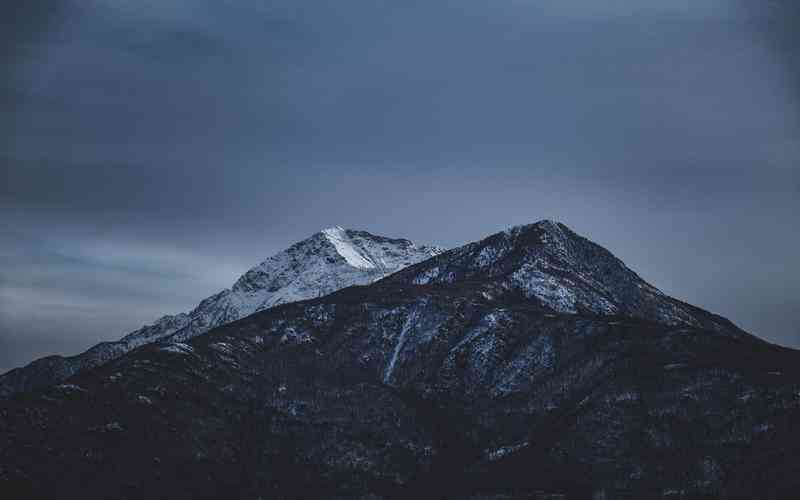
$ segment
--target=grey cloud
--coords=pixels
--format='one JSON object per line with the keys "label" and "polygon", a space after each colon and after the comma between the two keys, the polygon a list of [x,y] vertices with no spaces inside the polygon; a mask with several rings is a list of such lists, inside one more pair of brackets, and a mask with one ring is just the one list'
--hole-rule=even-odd
{"label": "grey cloud", "polygon": [[[14,111],[0,118],[5,143],[0,156],[0,206],[8,222],[0,288],[31,316],[27,322],[14,315],[14,341],[8,345],[6,367],[29,360],[32,353],[72,352],[97,339],[118,337],[128,328],[189,307],[271,253],[326,226],[340,224],[452,247],[502,228],[547,217],[559,219],[611,249],[649,280],[682,298],[725,315],[770,340],[800,347],[797,319],[800,274],[794,260],[800,241],[791,228],[800,209],[798,71],[793,2],[689,1],[539,2],[256,2],[45,2],[23,2],[3,59],[12,70],[1,86]],[[71,313],[65,328],[35,304],[75,304],[77,299],[103,313]],[[0,331],[8,331],[10,308],[0,303]]]}

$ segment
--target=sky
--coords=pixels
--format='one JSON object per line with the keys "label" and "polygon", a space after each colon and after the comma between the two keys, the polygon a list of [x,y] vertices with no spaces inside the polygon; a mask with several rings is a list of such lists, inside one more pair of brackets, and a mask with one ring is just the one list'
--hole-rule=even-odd
{"label": "sky", "polygon": [[233,283],[237,276],[268,256],[325,227],[339,225],[451,248],[514,225],[555,218],[612,251],[644,278],[673,296],[726,316],[745,329],[772,342],[800,348],[800,29],[800,3],[790,0],[500,0],[496,1],[120,0],[10,0],[0,31],[0,196],[0,373],[47,354],[75,354],[101,340],[113,340],[165,314],[189,310],[201,299]]}

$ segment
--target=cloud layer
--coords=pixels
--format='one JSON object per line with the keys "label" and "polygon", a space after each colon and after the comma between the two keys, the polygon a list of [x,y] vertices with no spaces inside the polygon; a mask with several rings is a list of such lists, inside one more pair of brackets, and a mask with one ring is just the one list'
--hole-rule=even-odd
{"label": "cloud layer", "polygon": [[2,84],[2,175],[0,205],[7,222],[0,231],[0,372],[44,354],[76,352],[101,339],[114,339],[159,315],[187,309],[266,256],[326,226],[338,224],[452,247],[514,224],[554,217],[611,249],[647,279],[672,294],[722,314],[768,340],[800,347],[800,267],[795,263],[800,237],[795,229],[800,201],[800,68],[799,11],[791,1],[747,2],[732,0],[591,2],[587,1],[423,2],[188,2],[18,1],[16,21],[3,31],[4,65],[10,69]]}

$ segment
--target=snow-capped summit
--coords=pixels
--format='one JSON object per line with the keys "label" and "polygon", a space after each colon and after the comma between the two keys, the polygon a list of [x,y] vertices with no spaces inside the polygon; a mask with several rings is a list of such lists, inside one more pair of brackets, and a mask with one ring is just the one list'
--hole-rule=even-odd
{"label": "snow-capped summit", "polygon": [[670,325],[702,326],[716,331],[726,331],[737,337],[742,332],[727,320],[670,297],[645,281],[608,250],[577,234],[564,224],[550,220],[543,220],[536,223],[512,227],[481,240],[444,253],[422,264],[398,273],[391,280],[417,285],[457,283],[466,280],[483,283],[485,295],[499,298],[510,293],[520,295],[558,313],[584,313],[609,316],[617,315],[644,318]]}
{"label": "snow-capped summit", "polygon": [[171,340],[183,341],[216,327],[265,309],[282,304],[319,297],[349,286],[368,284],[406,267],[442,253],[443,249],[433,246],[418,246],[406,239],[394,239],[336,226],[322,231],[270,257],[241,276],[232,287],[204,300],[186,316],[185,326],[163,332],[137,330],[125,337],[123,341],[137,343],[141,340],[152,341],[154,334],[161,338],[169,336]]}
{"label": "snow-capped summit", "polygon": [[214,328],[276,305],[319,297],[349,286],[368,284],[406,267],[442,253],[443,249],[433,246],[417,245],[406,239],[391,238],[335,226],[323,230],[268,258],[242,275],[231,287],[204,299],[191,312],[165,316],[123,337],[120,341],[101,343],[78,355],[70,357],[51,356],[38,360],[0,376],[0,395],[12,393],[57,383],[80,371],[108,362],[139,346],[168,338],[174,341],[187,340]]}

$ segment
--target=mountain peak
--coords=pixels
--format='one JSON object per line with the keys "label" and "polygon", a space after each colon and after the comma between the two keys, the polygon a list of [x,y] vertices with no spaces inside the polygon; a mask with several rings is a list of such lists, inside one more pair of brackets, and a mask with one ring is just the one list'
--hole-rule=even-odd
{"label": "mountain peak", "polygon": [[217,327],[271,307],[292,302],[316,298],[353,285],[366,285],[408,266],[442,253],[443,249],[434,246],[416,245],[410,240],[380,236],[363,231],[347,229],[337,225],[323,230],[271,256],[242,275],[232,286],[202,300],[192,311],[171,316],[165,316],[127,335],[117,342],[99,344],[81,354],[66,358],[56,356],[46,363],[36,362],[0,376],[0,396],[41,386],[57,383],[82,370],[100,365],[142,345],[164,340],[185,341]]}
{"label": "mountain peak", "polygon": [[664,324],[699,326],[738,333],[738,329],[720,318],[667,296],[641,278],[608,250],[577,234],[562,223],[550,220],[543,220],[531,224],[515,226],[397,273],[391,280],[408,284],[448,286],[465,282],[480,283],[483,295],[500,301],[502,297],[520,296],[554,312],[566,314],[617,315],[655,320]]}
{"label": "mountain peak", "polygon": [[555,237],[557,241],[578,235],[566,225],[558,221],[547,219],[543,219],[533,223],[514,226],[496,234],[508,237],[518,237],[525,234],[549,235],[552,238],[545,237],[541,243],[550,243],[555,240],[550,239]]}
{"label": "mountain peak", "polygon": [[511,227],[508,231],[512,231],[516,229],[523,229],[538,228],[544,230],[555,231],[559,231],[563,229],[569,229],[566,225],[558,221],[551,219],[542,219],[535,222]]}

